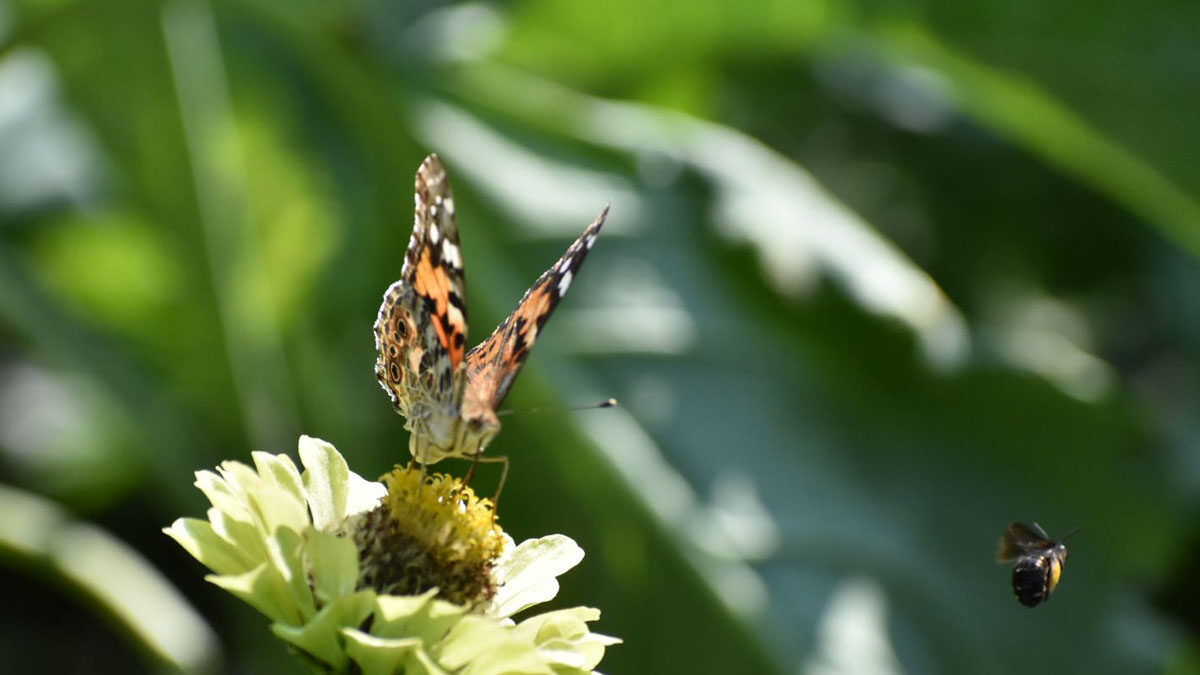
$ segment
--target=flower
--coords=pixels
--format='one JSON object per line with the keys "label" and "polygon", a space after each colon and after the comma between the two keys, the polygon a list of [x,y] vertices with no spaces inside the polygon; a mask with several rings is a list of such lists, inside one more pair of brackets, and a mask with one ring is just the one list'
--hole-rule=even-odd
{"label": "flower", "polygon": [[491,501],[479,498],[457,479],[438,474],[422,478],[420,470],[399,468],[384,477],[385,486],[354,474],[332,444],[302,435],[298,446],[303,474],[287,456],[252,452],[254,467],[226,460],[214,471],[197,471],[196,484],[212,504],[207,519],[180,518],[164,531],[213,572],[206,578],[259,610],[271,620],[271,631],[295,650],[318,673],[360,672],[371,675],[461,672],[480,673],[588,673],[600,662],[606,647],[620,640],[590,632],[588,622],[599,619],[599,610],[582,607],[547,612],[514,622],[512,615],[557,595],[557,576],[579,563],[584,553],[568,536],[552,535],[515,544],[496,523]]}
{"label": "flower", "polygon": [[457,479],[440,473],[424,478],[423,472],[411,467],[397,469],[382,478],[389,488],[380,506],[348,523],[360,555],[360,576],[364,585],[385,593],[414,594],[436,587],[440,598],[457,604],[470,606],[488,601],[495,595],[496,585],[491,573],[494,564],[506,546],[506,536],[496,522],[492,501],[479,498]]}

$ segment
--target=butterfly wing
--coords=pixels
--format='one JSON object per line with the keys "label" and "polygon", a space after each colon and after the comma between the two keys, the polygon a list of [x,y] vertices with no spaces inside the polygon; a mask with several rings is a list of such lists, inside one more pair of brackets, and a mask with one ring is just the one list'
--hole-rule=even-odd
{"label": "butterfly wing", "polygon": [[494,411],[503,401],[547,320],[569,288],[570,284],[593,246],[608,213],[607,205],[556,263],[538,278],[528,290],[512,313],[495,330],[490,337],[467,353],[467,381],[463,404],[463,417],[467,419],[494,419]]}
{"label": "butterfly wing", "polygon": [[996,558],[998,562],[1008,562],[1022,555],[1049,548],[1054,545],[1042,528],[1036,524],[1030,525],[1014,522],[1007,527],[997,549]]}
{"label": "butterfly wing", "polygon": [[455,406],[459,366],[463,362],[467,327],[463,270],[452,192],[444,167],[437,155],[429,155],[416,173],[414,227],[399,280],[392,284],[385,293],[374,328],[378,353],[376,376],[397,410],[411,420],[417,406]]}

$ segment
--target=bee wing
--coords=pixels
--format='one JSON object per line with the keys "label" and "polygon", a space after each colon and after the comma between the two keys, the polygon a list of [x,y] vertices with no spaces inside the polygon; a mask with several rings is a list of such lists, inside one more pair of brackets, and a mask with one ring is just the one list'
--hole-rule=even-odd
{"label": "bee wing", "polygon": [[1009,525],[999,543],[996,554],[997,561],[1002,563],[1010,561],[1022,555],[1050,547],[1054,544],[1040,526],[1014,522]]}

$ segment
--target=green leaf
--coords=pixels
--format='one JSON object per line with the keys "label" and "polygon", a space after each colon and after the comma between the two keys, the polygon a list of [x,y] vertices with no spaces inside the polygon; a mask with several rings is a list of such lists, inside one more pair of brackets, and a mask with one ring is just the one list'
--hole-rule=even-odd
{"label": "green leaf", "polygon": [[[73,521],[65,510],[45,498],[8,487],[0,486],[0,539],[0,551],[76,598],[78,606],[98,613],[100,617],[119,624],[138,645],[158,661],[180,671],[199,672],[212,668],[218,659],[219,648],[213,631],[164,576],[136,551],[108,532],[92,525]],[[194,540],[188,523],[177,521],[172,527],[189,545],[196,545],[207,536],[201,531]]]}

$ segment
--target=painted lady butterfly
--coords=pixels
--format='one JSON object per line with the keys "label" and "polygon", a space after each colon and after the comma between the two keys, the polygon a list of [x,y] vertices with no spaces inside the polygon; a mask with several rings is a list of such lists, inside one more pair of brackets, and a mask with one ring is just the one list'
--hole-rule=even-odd
{"label": "painted lady butterfly", "polygon": [[506,396],[542,328],[565,293],[593,245],[608,212],[607,206],[551,268],[536,280],[513,311],[486,340],[464,355],[467,332],[464,275],[451,188],[444,168],[437,155],[429,155],[416,172],[415,221],[400,278],[387,289],[374,326],[378,356],[375,375],[398,413],[406,417],[412,455],[421,464],[432,464],[446,457],[477,458],[500,429],[496,409]]}

